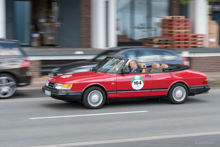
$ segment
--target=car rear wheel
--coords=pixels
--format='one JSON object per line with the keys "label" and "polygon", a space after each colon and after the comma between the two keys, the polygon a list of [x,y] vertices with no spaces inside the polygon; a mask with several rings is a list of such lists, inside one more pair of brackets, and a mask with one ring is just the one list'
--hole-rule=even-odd
{"label": "car rear wheel", "polygon": [[173,85],[170,90],[168,96],[169,99],[171,103],[176,104],[181,104],[185,102],[188,96],[188,89],[184,84],[180,83]]}
{"label": "car rear wheel", "polygon": [[0,98],[8,98],[12,96],[13,96],[16,91],[17,84],[15,78],[12,76],[8,74],[0,74]]}
{"label": "car rear wheel", "polygon": [[92,109],[96,109],[101,108],[104,104],[106,100],[106,96],[105,93],[100,87],[94,86],[95,87],[91,87],[86,90],[83,96],[83,103],[85,107]]}

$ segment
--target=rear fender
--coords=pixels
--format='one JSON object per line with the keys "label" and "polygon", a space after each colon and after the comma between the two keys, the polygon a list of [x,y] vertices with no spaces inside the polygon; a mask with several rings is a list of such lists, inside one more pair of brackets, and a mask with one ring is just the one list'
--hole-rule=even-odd
{"label": "rear fender", "polygon": [[169,87],[167,92],[167,96],[168,96],[170,89],[172,86],[178,83],[183,83],[188,89],[189,92],[189,87],[187,83],[183,81],[176,81],[172,83]]}

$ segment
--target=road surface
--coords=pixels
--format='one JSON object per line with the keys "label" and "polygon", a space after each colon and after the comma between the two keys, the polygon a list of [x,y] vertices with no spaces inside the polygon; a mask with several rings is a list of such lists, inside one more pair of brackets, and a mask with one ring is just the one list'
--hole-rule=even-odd
{"label": "road surface", "polygon": [[194,147],[220,147],[220,89],[214,89],[208,94],[204,94],[190,97],[185,104],[178,105],[170,104],[168,100],[157,101],[152,99],[136,101],[114,102],[105,105],[102,109],[94,110],[87,109],[80,103],[67,103],[47,97],[39,90],[19,90],[13,98],[0,100],[0,146],[5,147],[24,147],[28,146],[57,147],[83,146],[90,147],[134,147],[138,146],[143,147],[187,147],[185,146]]}

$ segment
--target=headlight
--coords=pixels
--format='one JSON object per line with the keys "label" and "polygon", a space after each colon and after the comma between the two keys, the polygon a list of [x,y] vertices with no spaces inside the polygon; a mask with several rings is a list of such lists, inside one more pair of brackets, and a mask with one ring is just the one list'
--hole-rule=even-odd
{"label": "headlight", "polygon": [[49,86],[49,81],[47,79],[46,86]]}
{"label": "headlight", "polygon": [[71,89],[73,84],[64,84],[56,83],[55,86],[56,89],[63,90],[70,90]]}

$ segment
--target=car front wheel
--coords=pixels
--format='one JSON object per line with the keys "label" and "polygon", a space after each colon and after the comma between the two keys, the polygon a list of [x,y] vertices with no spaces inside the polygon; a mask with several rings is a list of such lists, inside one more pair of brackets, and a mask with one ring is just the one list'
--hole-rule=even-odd
{"label": "car front wheel", "polygon": [[188,89],[185,85],[181,83],[176,83],[178,84],[173,85],[170,90],[168,96],[169,99],[171,103],[176,104],[181,104],[185,102],[188,96]]}
{"label": "car front wheel", "polygon": [[16,81],[14,77],[8,74],[0,74],[0,98],[8,98],[14,95],[17,86]]}
{"label": "car front wheel", "polygon": [[99,87],[93,86],[95,87],[91,87],[86,90],[83,96],[83,103],[85,107],[92,109],[96,109],[101,108],[104,104],[106,100],[106,96],[104,91]]}

